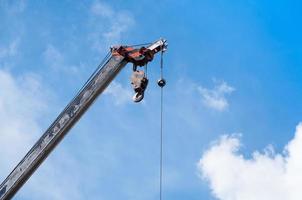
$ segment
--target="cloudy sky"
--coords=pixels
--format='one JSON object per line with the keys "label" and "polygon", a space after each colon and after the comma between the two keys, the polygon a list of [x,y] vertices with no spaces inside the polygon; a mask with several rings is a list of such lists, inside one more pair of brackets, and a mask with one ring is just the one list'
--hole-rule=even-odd
{"label": "cloudy sky", "polygon": [[[163,199],[176,200],[269,200],[300,200],[302,179],[302,80],[301,35],[302,3],[295,1],[268,1],[256,0],[240,1],[182,0],[176,1],[168,0],[152,1],[92,0],[82,1],[64,0],[60,1],[0,0],[0,180],[4,179],[82,86],[108,51],[110,46],[116,44],[133,44],[151,42],[161,37],[168,39],[169,47],[164,59],[165,77],[168,83],[165,88],[164,117],[164,166]],[[19,192],[14,198],[20,200],[115,199],[138,200],[153,200],[159,198],[159,141],[160,91],[156,83],[159,76],[159,61],[158,56],[148,67],[150,82],[143,102],[135,105],[131,100],[132,92],[130,83],[131,65],[126,67]]]}

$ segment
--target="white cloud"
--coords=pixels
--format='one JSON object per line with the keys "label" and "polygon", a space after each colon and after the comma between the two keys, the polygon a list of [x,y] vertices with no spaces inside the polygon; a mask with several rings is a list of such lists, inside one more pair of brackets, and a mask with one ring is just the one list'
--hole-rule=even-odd
{"label": "white cloud", "polygon": [[283,153],[275,153],[271,145],[262,153],[256,150],[250,159],[245,158],[242,154],[239,153],[240,143],[238,136],[224,136],[208,150],[204,153],[198,164],[198,168],[203,177],[207,180],[215,197],[222,200],[295,200],[300,200],[302,196],[301,188],[302,182],[302,124],[300,123],[296,129],[295,137],[291,140],[285,148]]}
{"label": "white cloud", "polygon": [[25,0],[21,0],[11,1],[7,0],[3,0],[1,1],[0,2],[0,8],[3,7],[9,14],[13,15],[18,13],[22,13],[26,8],[27,4],[27,1]]}
{"label": "white cloud", "polygon": [[132,98],[132,94],[130,90],[130,89],[123,87],[122,84],[119,83],[115,81],[113,81],[104,92],[105,95],[110,95],[112,98],[115,105],[122,105],[131,102]]}
{"label": "white cloud", "polygon": [[108,41],[113,42],[119,42],[121,39],[122,34],[128,30],[134,23],[134,20],[128,13],[122,12],[118,14],[116,19],[113,21],[109,30],[103,34],[104,38]]}
{"label": "white cloud", "polygon": [[33,141],[33,139],[40,130],[37,121],[38,113],[45,109],[46,105],[41,95],[42,91],[39,84],[32,75],[26,75],[19,78],[15,79],[7,72],[0,70],[0,147],[0,153],[1,157],[0,162],[0,175],[5,175],[1,173],[7,172],[8,168],[12,168],[12,164],[17,162],[21,158],[22,154],[29,146]]}
{"label": "white cloud", "polygon": [[[0,182],[4,179],[23,157],[31,147],[43,133],[40,124],[45,118],[50,108],[49,102],[52,97],[46,88],[42,85],[38,75],[31,74],[21,75],[17,77],[12,76],[8,71],[0,70],[0,159]],[[82,199],[78,189],[80,184],[77,180],[77,174],[75,166],[79,166],[81,163],[74,160],[73,156],[67,153],[61,148],[59,157],[52,156],[51,161],[43,164],[17,194],[16,198],[33,199],[54,199],[58,200],[69,199]],[[63,185],[68,185],[68,188],[60,187]],[[69,173],[66,172],[68,168]]]}
{"label": "white cloud", "polygon": [[64,54],[55,46],[49,43],[43,53],[43,57],[47,65],[51,67],[51,69],[57,72],[61,72],[68,73],[68,74],[73,73],[73,75],[77,74],[77,75],[81,74],[82,76],[81,72],[82,68],[85,69],[85,65],[84,67],[83,64],[75,65],[71,65],[67,64],[64,58]]}
{"label": "white cloud", "polygon": [[108,5],[104,3],[99,1],[95,1],[92,5],[91,7],[91,11],[94,15],[99,16],[97,15],[104,17],[112,17],[114,14],[113,9]]}
{"label": "white cloud", "polygon": [[232,93],[235,89],[231,86],[229,86],[226,82],[222,82],[218,83],[216,80],[215,87],[212,89],[208,89],[201,86],[198,86],[197,89],[201,95],[203,104],[208,107],[218,111],[223,111],[228,108],[229,104],[225,96]]}
{"label": "white cloud", "polygon": [[16,39],[12,41],[6,46],[0,46],[0,59],[14,56],[17,54],[18,50],[19,42],[20,44],[20,39]]}
{"label": "white cloud", "polygon": [[92,19],[91,17],[92,31],[89,39],[93,42],[93,47],[99,51],[108,50],[109,46],[120,43],[123,35],[136,23],[132,15],[128,12],[124,10],[118,10],[114,9],[109,5],[104,2],[100,1],[95,1],[91,6],[91,13]]}
{"label": "white cloud", "polygon": [[59,70],[61,68],[63,68],[63,56],[61,52],[55,47],[51,44],[48,44],[48,45],[43,53],[44,58],[47,63],[54,69]]}

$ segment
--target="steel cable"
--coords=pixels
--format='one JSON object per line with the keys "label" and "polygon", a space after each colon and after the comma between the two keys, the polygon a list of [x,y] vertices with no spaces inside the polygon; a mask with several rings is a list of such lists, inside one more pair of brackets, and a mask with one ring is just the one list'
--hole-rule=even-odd
{"label": "steel cable", "polygon": [[[163,170],[163,87],[161,87],[160,107],[160,173],[159,182],[160,196],[160,200],[162,200],[162,188]],[[163,78],[163,51],[161,51],[160,69],[160,74],[162,80]]]}

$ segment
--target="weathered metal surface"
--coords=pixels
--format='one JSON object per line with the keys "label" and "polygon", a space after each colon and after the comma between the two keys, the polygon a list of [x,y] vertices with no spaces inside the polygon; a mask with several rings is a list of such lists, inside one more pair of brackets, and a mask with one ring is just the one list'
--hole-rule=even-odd
{"label": "weathered metal surface", "polygon": [[98,73],[96,73],[79,94],[71,101],[60,115],[46,131],[39,140],[22,160],[9,175],[0,186],[0,200],[4,200],[11,199],[18,190],[27,180],[49,154],[62,139],[98,96],[109,84],[118,73],[128,62],[121,56],[112,56],[104,65]]}

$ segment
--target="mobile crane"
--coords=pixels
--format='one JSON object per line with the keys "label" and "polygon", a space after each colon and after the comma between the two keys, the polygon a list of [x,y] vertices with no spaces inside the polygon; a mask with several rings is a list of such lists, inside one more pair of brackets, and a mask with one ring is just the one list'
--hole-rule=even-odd
{"label": "mobile crane", "polygon": [[[133,46],[116,46],[111,48],[109,53],[96,71],[92,75],[77,94],[59,115],[37,142],[34,145],[20,162],[0,185],[0,200],[6,200],[11,199],[35,171],[54,149],[92,104],[96,99],[106,88],[127,63],[133,63],[133,73],[131,83],[135,92],[133,98],[134,102],[140,102],[144,97],[144,92],[149,81],[142,70],[137,70],[137,66],[145,66],[148,62],[152,61],[155,54],[159,52],[163,53],[167,47],[167,41],[163,39],[160,39],[146,47],[136,48]],[[162,77],[158,82],[158,86],[162,87],[165,85],[165,81]]]}

